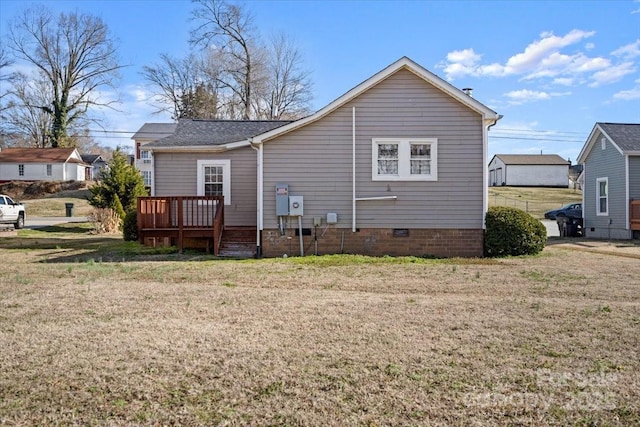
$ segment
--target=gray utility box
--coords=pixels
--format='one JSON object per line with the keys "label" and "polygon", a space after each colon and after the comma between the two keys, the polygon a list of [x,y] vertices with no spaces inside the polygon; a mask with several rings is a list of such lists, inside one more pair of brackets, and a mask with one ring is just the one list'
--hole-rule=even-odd
{"label": "gray utility box", "polygon": [[303,216],[303,196],[289,196],[289,215],[292,216]]}
{"label": "gray utility box", "polygon": [[289,205],[288,184],[282,183],[278,183],[276,186],[276,216],[289,216]]}

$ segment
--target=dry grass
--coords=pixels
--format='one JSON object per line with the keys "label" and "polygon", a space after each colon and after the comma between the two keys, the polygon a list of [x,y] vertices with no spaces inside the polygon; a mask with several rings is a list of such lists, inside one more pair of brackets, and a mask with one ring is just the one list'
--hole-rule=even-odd
{"label": "dry grass", "polygon": [[559,208],[566,204],[578,202],[582,202],[582,192],[578,190],[558,188],[516,187],[489,187],[489,206],[509,206],[518,208],[526,211],[537,218],[542,219],[545,211]]}
{"label": "dry grass", "polygon": [[89,191],[85,189],[83,190],[59,193],[48,197],[26,200],[20,200],[25,206],[28,217],[64,217],[66,214],[66,203],[74,203],[74,216],[88,216],[94,208],[88,202]]}
{"label": "dry grass", "polygon": [[[639,260],[549,247],[542,256],[499,260],[427,260],[412,258],[375,258],[339,256],[240,261],[213,260],[198,254],[184,255],[179,262],[166,256],[124,257],[125,262],[98,262],[119,259],[116,240],[101,239],[94,247],[78,245],[76,240],[0,243],[0,425],[410,425],[639,425],[640,363],[638,358],[640,317]],[[95,247],[111,247],[111,257]]]}

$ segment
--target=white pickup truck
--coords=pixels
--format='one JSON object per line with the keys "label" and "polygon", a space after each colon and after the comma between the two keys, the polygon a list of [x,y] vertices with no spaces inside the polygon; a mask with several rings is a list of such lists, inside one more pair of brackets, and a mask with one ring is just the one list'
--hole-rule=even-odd
{"label": "white pickup truck", "polygon": [[26,217],[25,208],[23,204],[15,202],[8,196],[0,194],[0,224],[13,224],[16,230],[24,227]]}

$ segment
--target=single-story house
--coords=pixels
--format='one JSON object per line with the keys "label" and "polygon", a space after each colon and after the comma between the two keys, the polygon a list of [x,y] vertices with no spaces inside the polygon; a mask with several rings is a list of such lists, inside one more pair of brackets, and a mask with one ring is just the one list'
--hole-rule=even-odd
{"label": "single-story house", "polygon": [[486,166],[488,131],[502,116],[408,58],[403,57],[355,87],[312,115],[295,121],[181,120],[172,136],[145,145],[152,153],[153,176],[151,188],[153,196],[224,195],[224,225],[254,227],[257,255],[353,253],[379,255],[483,256],[484,217],[488,205],[487,170]]}
{"label": "single-story house", "polygon": [[101,155],[97,154],[81,154],[82,161],[87,164],[91,166],[89,180],[96,180],[100,179],[103,171],[107,167],[107,163]]}
{"label": "single-story house", "polygon": [[173,135],[177,127],[177,123],[146,123],[131,137],[134,141],[135,147],[133,159],[133,165],[139,170],[143,177],[144,183],[147,188],[151,188],[153,172],[152,160],[152,153],[144,147],[145,145],[163,138]]}
{"label": "single-story house", "polygon": [[14,180],[21,181],[84,181],[91,178],[91,166],[83,161],[77,149],[73,148],[2,148],[0,152],[0,181],[10,181]]}
{"label": "single-story house", "polygon": [[521,154],[495,154],[489,164],[489,186],[514,186],[537,187],[556,187],[567,188],[569,185],[569,170],[570,162],[555,154],[550,155],[538,154],[533,155]]}
{"label": "single-story house", "polygon": [[596,123],[578,157],[578,162],[583,164],[583,217],[585,237],[607,239],[621,239],[640,238],[640,124],[604,123]]}

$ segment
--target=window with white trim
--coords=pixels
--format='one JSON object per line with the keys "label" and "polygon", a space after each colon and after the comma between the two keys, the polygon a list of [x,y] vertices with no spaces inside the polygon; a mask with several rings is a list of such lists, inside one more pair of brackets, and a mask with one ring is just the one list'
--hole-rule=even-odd
{"label": "window with white trim", "polygon": [[25,171],[25,167],[24,164],[19,164],[18,166],[18,170],[19,176],[24,176]]}
{"label": "window with white trim", "polygon": [[437,181],[437,139],[433,138],[373,138],[372,143],[372,180],[377,181]]}
{"label": "window with white trim", "polygon": [[140,157],[143,163],[146,164],[150,164],[151,162],[151,156],[150,151],[146,150],[141,150],[140,153]]}
{"label": "window with white trim", "polygon": [[52,164],[47,164],[46,167],[46,176],[52,176]]}
{"label": "window with white trim", "polygon": [[142,176],[143,178],[144,186],[147,187],[151,187],[152,177],[152,172],[150,171],[141,171]]}
{"label": "window with white trim", "polygon": [[215,196],[220,195],[224,196],[224,205],[231,205],[231,185],[230,160],[197,160],[197,195]]}
{"label": "window with white trim", "polygon": [[608,176],[603,178],[598,178],[596,181],[596,214],[600,216],[604,216],[608,215]]}

